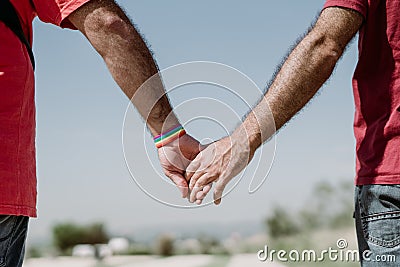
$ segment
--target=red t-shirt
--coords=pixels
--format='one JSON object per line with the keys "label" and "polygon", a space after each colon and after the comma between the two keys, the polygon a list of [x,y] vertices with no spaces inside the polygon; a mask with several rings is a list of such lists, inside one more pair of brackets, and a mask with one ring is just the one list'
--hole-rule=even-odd
{"label": "red t-shirt", "polygon": [[356,110],[355,114],[354,129],[356,141],[356,152],[357,156],[356,167],[356,185],[375,184],[400,184],[400,12],[400,1],[366,0],[327,0],[323,8],[338,6],[352,9],[359,12],[366,19],[359,33],[359,61],[353,77],[353,85]]}
{"label": "red t-shirt", "polygon": [[[34,92],[34,75],[29,57],[25,47],[15,35],[0,21],[0,132],[0,214],[29,216],[36,217],[36,175],[35,152],[35,115]],[[32,43],[32,21],[37,15],[42,21],[65,27],[72,27],[65,18],[75,10],[90,0],[11,0],[20,18],[21,23],[26,36]]]}

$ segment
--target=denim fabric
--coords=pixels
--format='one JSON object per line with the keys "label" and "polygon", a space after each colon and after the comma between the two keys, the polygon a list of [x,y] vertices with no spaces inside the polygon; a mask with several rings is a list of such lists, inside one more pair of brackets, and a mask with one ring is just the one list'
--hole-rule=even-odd
{"label": "denim fabric", "polygon": [[25,244],[27,232],[29,218],[22,216],[16,216],[0,215],[0,267],[20,267],[22,266],[25,250]]}
{"label": "denim fabric", "polygon": [[382,267],[400,266],[400,185],[364,185],[356,187],[355,194],[355,215],[357,235],[361,264],[362,267],[373,267],[377,266]]}

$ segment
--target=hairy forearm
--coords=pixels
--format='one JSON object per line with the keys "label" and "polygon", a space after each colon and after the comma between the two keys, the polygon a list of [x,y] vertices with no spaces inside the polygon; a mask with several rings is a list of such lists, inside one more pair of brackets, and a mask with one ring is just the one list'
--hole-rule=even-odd
{"label": "hairy forearm", "polygon": [[110,72],[117,83],[123,91],[131,100],[141,115],[146,121],[150,130],[154,136],[159,134],[167,128],[175,125],[179,122],[173,113],[164,89],[161,78],[158,73],[157,67],[151,53],[143,39],[121,9],[112,1],[106,0],[102,0],[90,2],[72,14],[69,18],[80,31],[83,32],[93,46],[103,58]]}
{"label": "hairy forearm", "polygon": [[[337,62],[343,53],[346,46],[355,34],[362,23],[362,17],[353,11],[345,10],[336,8],[332,8],[323,12],[320,17],[315,26],[297,46],[291,53],[280,69],[265,95],[258,104],[249,114],[244,122],[238,130],[245,131],[249,139],[253,151],[268,139],[306,105],[330,76]],[[335,24],[335,20],[339,17],[341,17],[341,21]],[[334,27],[329,26],[333,23]]]}
{"label": "hairy forearm", "polygon": [[271,86],[263,98],[248,116],[243,124],[251,139],[251,143],[256,146],[260,145],[274,134],[274,130],[278,130],[296,114],[312,98],[322,85],[330,76],[342,51],[337,51],[323,40],[323,37],[308,35],[293,51],[281,68]]}

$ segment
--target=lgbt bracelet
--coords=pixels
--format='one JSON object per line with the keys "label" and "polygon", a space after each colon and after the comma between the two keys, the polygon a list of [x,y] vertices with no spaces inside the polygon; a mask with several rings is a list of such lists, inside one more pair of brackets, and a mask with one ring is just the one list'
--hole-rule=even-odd
{"label": "lgbt bracelet", "polygon": [[154,137],[154,141],[157,148],[160,148],[172,142],[182,136],[186,134],[185,130],[184,130],[183,126],[179,125],[180,126],[176,126],[163,133],[159,135]]}

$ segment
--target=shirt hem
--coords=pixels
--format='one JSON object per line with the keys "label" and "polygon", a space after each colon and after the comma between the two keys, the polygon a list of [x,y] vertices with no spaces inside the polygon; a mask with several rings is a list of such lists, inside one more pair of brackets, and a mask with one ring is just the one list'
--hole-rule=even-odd
{"label": "shirt hem", "polygon": [[25,216],[35,218],[37,218],[37,212],[36,208],[28,207],[28,206],[8,205],[0,204],[0,214],[3,215],[4,215]]}
{"label": "shirt hem", "polygon": [[400,175],[389,175],[391,176],[387,176],[367,177],[357,177],[356,180],[355,184],[358,185],[379,185],[377,184],[386,185],[395,185],[400,184]]}
{"label": "shirt hem", "polygon": [[337,7],[348,8],[358,12],[366,19],[367,15],[367,8],[361,4],[357,2],[346,0],[328,0],[323,7],[323,9],[325,9],[331,7]]}
{"label": "shirt hem", "polygon": [[76,30],[76,28],[72,23],[68,21],[67,17],[72,13],[82,6],[92,0],[78,0],[76,1],[72,1],[68,3],[60,10],[60,14],[58,15],[56,19],[57,25],[61,27],[62,28],[66,28],[74,30]]}

